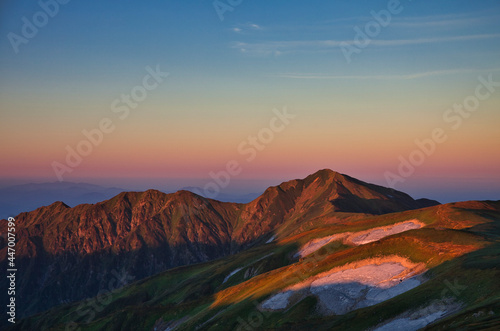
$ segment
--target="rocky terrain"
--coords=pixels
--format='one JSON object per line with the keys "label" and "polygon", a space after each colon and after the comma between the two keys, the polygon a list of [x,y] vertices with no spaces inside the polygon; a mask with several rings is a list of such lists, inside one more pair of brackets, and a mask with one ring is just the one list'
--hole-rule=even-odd
{"label": "rocky terrain", "polygon": [[[235,253],[263,242],[278,234],[297,233],[319,222],[329,224],[368,215],[419,208],[422,203],[401,192],[362,182],[345,175],[328,170],[322,170],[302,180],[293,180],[268,189],[258,198],[247,204],[226,203],[204,198],[188,191],[166,194],[153,190],[142,192],[123,192],[109,200],[94,204],[85,204],[70,208],[62,201],[16,216],[17,264],[22,271],[17,296],[22,317],[60,304],[82,299],[95,295],[118,277],[121,285],[150,276],[174,267],[208,261]],[[0,241],[0,266],[6,266],[6,246],[4,241]],[[0,232],[5,236],[6,222],[1,221]]]}
{"label": "rocky terrain", "polygon": [[[225,203],[204,198],[184,190],[170,195],[155,191],[121,193],[110,200],[71,208],[61,202],[16,216],[18,263],[21,270],[16,298],[25,318],[16,323],[12,330],[225,330],[286,330],[293,329],[343,330],[347,324],[353,330],[404,328],[414,330],[424,327],[452,328],[474,324],[491,327],[500,323],[500,289],[497,284],[500,249],[500,201],[472,201],[442,205],[416,200],[403,193],[365,183],[329,170],[322,170],[302,180],[294,180],[266,190],[264,194],[248,204]],[[2,263],[6,263],[6,244],[1,240]]]}
{"label": "rocky terrain", "polygon": [[[416,330],[497,329],[500,324],[500,273],[498,269],[500,252],[500,201],[468,201],[380,215],[371,215],[318,222],[301,231],[292,227],[280,228],[248,248],[215,260],[170,269],[139,281],[134,281],[118,289],[105,290],[95,297],[63,305],[19,321],[11,330],[296,330],[386,330],[399,329]],[[312,243],[322,243],[307,254],[299,255]]]}

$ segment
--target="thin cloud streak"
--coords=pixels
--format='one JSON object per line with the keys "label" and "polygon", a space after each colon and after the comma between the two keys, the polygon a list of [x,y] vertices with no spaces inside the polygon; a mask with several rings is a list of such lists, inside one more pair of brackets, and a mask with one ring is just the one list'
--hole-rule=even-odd
{"label": "thin cloud streak", "polygon": [[483,22],[483,19],[473,18],[468,19],[463,19],[441,20],[417,21],[395,21],[391,23],[394,27],[411,28],[430,28],[441,27],[460,26],[460,25],[465,26],[469,26],[472,24]]}
{"label": "thin cloud streak", "polygon": [[[432,29],[442,27],[448,28],[469,27],[473,25],[483,25],[486,23],[496,23],[500,18],[500,16],[492,16],[487,12],[483,12],[480,17],[474,17],[470,14],[463,14],[435,15],[411,17],[394,17],[390,22],[391,26],[403,29],[423,29],[428,28]],[[323,31],[341,27],[351,29],[356,25],[362,25],[374,19],[374,16],[356,16],[339,18],[322,21],[307,25],[280,26],[276,25],[270,27],[266,30],[275,31]],[[351,22],[348,24],[345,22]]]}
{"label": "thin cloud streak", "polygon": [[[293,51],[314,50],[336,48],[345,45],[356,45],[355,40],[306,40],[302,41],[277,41],[261,43],[251,43],[237,42],[230,46],[243,52],[251,52],[263,54],[272,53],[279,51]],[[407,39],[385,40],[371,40],[369,45],[378,46],[400,46],[444,42],[467,41],[500,38],[500,34],[478,34],[476,35],[470,35],[446,37],[427,38]]]}
{"label": "thin cloud streak", "polygon": [[[499,38],[500,34],[482,34],[478,35],[459,36],[451,37],[429,38],[408,39],[404,40],[405,39],[397,40],[374,40],[370,43],[373,45],[380,46],[395,46],[404,45],[423,44],[441,42],[467,41],[472,40],[479,40],[484,39]],[[353,44],[353,42],[350,43]]]}
{"label": "thin cloud streak", "polygon": [[483,25],[490,23],[494,23],[498,22],[499,16],[497,15],[492,15],[492,11],[482,10],[484,11],[473,13],[452,14],[444,15],[434,15],[415,17],[396,18],[391,24],[402,27],[417,28],[421,28],[443,26],[449,27],[450,26],[458,27],[459,26],[470,27],[473,25]]}
{"label": "thin cloud streak", "polygon": [[232,31],[238,33],[243,32],[247,32],[253,30],[255,30],[260,31],[265,29],[261,26],[257,24],[253,23],[247,23],[245,24],[241,24],[236,26],[231,29]]}
{"label": "thin cloud streak", "polygon": [[432,76],[449,75],[456,74],[473,73],[484,72],[496,72],[500,71],[500,68],[494,68],[492,69],[458,69],[442,70],[432,71],[417,73],[402,75],[330,75],[308,74],[300,74],[296,73],[284,74],[279,74],[272,76],[274,77],[294,79],[313,79],[326,80],[341,79],[364,80],[410,80],[422,78]]}
{"label": "thin cloud streak", "polygon": [[489,16],[485,12],[486,16],[477,17],[472,17],[469,15],[443,15],[437,16],[413,17],[398,18],[394,19],[391,23],[392,26],[404,28],[426,28],[445,27],[449,28],[451,26],[455,27],[460,26],[464,26],[469,27],[474,24],[483,24],[489,22],[494,22],[498,21],[499,16]]}

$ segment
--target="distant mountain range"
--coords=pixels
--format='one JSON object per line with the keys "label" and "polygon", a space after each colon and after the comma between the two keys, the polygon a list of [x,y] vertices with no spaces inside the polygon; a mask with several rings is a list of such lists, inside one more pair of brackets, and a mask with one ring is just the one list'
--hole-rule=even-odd
{"label": "distant mountain range", "polygon": [[255,199],[261,195],[261,193],[236,194],[232,194],[220,192],[216,196],[212,197],[206,196],[203,191],[201,187],[188,186],[190,187],[184,187],[179,190],[185,190],[207,198],[212,198],[222,202],[246,203],[248,203]]}
{"label": "distant mountain range", "polygon": [[74,206],[84,203],[94,203],[108,199],[125,190],[118,188],[110,188],[84,183],[60,182],[53,182],[49,183],[34,183],[18,185],[0,188],[0,218],[12,217],[22,212],[31,211],[42,206],[49,205],[57,201],[64,200],[67,205]]}

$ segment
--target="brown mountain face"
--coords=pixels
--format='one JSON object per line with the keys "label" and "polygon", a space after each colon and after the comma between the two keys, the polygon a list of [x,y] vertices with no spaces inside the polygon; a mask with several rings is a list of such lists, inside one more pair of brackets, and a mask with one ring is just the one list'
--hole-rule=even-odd
{"label": "brown mountain face", "polygon": [[[108,284],[124,270],[129,275],[122,284],[128,281],[141,279],[173,267],[207,261],[228,255],[269,239],[273,235],[283,236],[301,231],[305,227],[314,225],[340,222],[345,219],[360,217],[367,214],[380,214],[415,209],[438,203],[430,201],[420,202],[401,192],[363,182],[329,170],[322,170],[302,180],[293,180],[268,189],[257,199],[247,204],[226,203],[204,198],[188,191],[166,194],[153,190],[142,192],[124,192],[109,200],[95,204],[84,204],[71,208],[60,201],[28,213],[22,213],[16,217],[16,264],[19,271],[16,297],[18,301],[18,307],[27,307],[19,314],[27,315],[64,302],[73,301],[96,295],[99,290],[108,289]],[[0,241],[0,266],[6,267],[6,241]],[[7,221],[0,222],[0,232],[5,235]]]}
{"label": "brown mountain face", "polygon": [[358,218],[367,214],[376,215],[434,206],[440,204],[436,201],[424,199],[415,200],[405,193],[384,187],[366,183],[345,175],[329,170],[321,170],[301,180],[294,180],[283,183],[278,186],[269,188],[257,199],[243,206],[240,218],[235,226],[233,237],[246,240],[255,239],[266,233],[285,234],[296,233],[306,229],[307,225],[312,225],[337,223],[349,218]]}

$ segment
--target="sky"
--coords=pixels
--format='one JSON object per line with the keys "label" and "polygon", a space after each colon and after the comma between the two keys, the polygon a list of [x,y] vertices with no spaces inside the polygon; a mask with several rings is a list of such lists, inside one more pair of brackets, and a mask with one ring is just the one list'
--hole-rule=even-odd
{"label": "sky", "polygon": [[255,192],[289,179],[302,178],[320,169],[328,168],[367,181],[404,191],[415,197],[431,197],[443,202],[477,199],[500,199],[500,2],[491,0],[477,1],[284,1],[147,1],[55,1],[4,0],[0,5],[0,184],[65,180],[136,189],[158,188],[167,189],[195,186],[212,191],[247,193]]}

